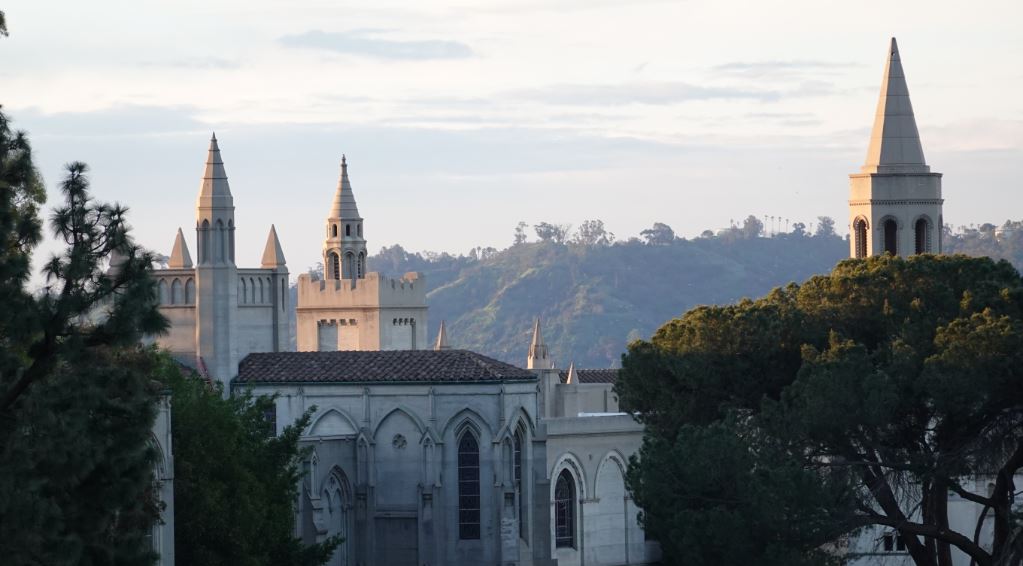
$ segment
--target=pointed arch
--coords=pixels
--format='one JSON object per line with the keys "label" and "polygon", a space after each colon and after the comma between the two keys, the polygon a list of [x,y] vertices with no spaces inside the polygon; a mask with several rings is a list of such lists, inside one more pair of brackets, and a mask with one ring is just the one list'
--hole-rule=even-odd
{"label": "pointed arch", "polygon": [[576,532],[578,523],[578,498],[575,478],[569,469],[565,468],[560,471],[553,483],[553,490],[554,538],[556,548],[578,548]]}
{"label": "pointed arch", "polygon": [[320,496],[324,504],[324,519],[326,524],[328,536],[340,536],[342,540],[329,561],[329,566],[347,566],[349,562],[349,551],[348,542],[353,520],[351,511],[354,507],[351,487],[347,476],[340,466],[334,465],[326,475],[320,489]]}
{"label": "pointed arch", "polygon": [[338,280],[341,278],[340,258],[337,252],[331,251],[329,254],[329,271],[328,278]]}
{"label": "pointed arch", "polygon": [[239,304],[246,304],[248,299],[247,288],[246,282],[244,277],[239,278]]}
{"label": "pointed arch", "polygon": [[159,294],[159,299],[161,304],[170,304],[170,296],[167,282],[165,279],[161,279],[158,284]]}
{"label": "pointed arch", "polygon": [[204,219],[199,230],[199,235],[200,243],[199,247],[200,259],[200,263],[209,263],[211,258],[210,254],[211,250],[210,235],[210,224],[208,219]]}
{"label": "pointed arch", "polygon": [[175,278],[171,285],[171,304],[176,305],[183,304],[183,287],[180,279]]}
{"label": "pointed arch", "polygon": [[891,216],[885,216],[879,223],[879,227],[881,234],[882,252],[897,256],[899,252],[898,239],[901,226],[896,218]]}
{"label": "pointed arch", "polygon": [[304,436],[313,437],[335,437],[340,436],[349,437],[353,437],[358,434],[359,429],[354,420],[343,410],[336,406],[331,406],[319,411],[312,419],[308,429],[304,432]]}
{"label": "pointed arch", "polygon": [[189,277],[186,281],[185,286],[185,303],[190,305],[195,304],[195,285],[194,278]]}
{"label": "pointed arch", "polygon": [[466,407],[460,410],[447,420],[442,429],[441,437],[446,439],[449,438],[449,433],[454,429],[456,437],[461,431],[461,429],[468,424],[476,428],[478,433],[481,437],[485,435],[489,438],[494,438],[495,434],[488,421],[471,408]]}
{"label": "pointed arch", "polygon": [[257,278],[258,292],[258,304],[263,304],[266,302],[265,300],[263,280],[261,277]]}
{"label": "pointed arch", "polygon": [[364,278],[365,274],[365,267],[366,257],[364,252],[360,252],[358,255],[357,266],[357,278]]}
{"label": "pointed arch", "polygon": [[250,294],[249,299],[249,303],[256,304],[256,288],[255,281],[250,276],[249,281],[249,290]]}
{"label": "pointed arch", "polygon": [[214,239],[214,260],[218,262],[224,261],[226,256],[225,251],[225,229],[223,221],[218,218],[215,224]]}
{"label": "pointed arch", "polygon": [[[374,437],[378,436],[379,431],[383,424],[393,415],[397,413],[403,414],[410,419],[417,428],[421,436],[426,433],[427,428],[421,419],[416,415],[414,411],[403,405],[399,405],[388,411],[377,423],[373,430],[373,435]],[[418,441],[422,439],[420,435],[420,439],[415,439]]]}

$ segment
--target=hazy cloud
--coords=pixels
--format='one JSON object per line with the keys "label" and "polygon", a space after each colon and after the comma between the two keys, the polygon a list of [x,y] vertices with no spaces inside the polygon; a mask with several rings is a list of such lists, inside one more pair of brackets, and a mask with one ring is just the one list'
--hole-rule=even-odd
{"label": "hazy cloud", "polygon": [[806,60],[785,61],[734,62],[718,65],[712,68],[713,72],[750,77],[761,77],[771,75],[786,75],[812,73],[830,74],[840,70],[860,66],[855,63]]}
{"label": "hazy cloud", "polygon": [[591,105],[617,105],[633,103],[655,105],[664,105],[697,100],[734,99],[749,99],[763,101],[773,101],[778,99],[781,93],[769,90],[735,87],[709,87],[680,82],[634,82],[614,85],[555,85],[539,89],[522,90],[509,93],[510,97],[534,100],[556,104]]}
{"label": "hazy cloud", "polygon": [[342,32],[326,32],[319,30],[311,30],[304,33],[284,36],[279,41],[283,44],[290,47],[308,48],[382,59],[405,60],[457,59],[471,57],[474,53],[469,46],[461,42],[442,40],[394,40],[381,38],[379,30],[354,30]]}
{"label": "hazy cloud", "polygon": [[213,57],[198,57],[175,60],[157,61],[144,61],[137,63],[141,67],[157,67],[170,68],[193,69],[235,69],[241,66],[238,61]]}

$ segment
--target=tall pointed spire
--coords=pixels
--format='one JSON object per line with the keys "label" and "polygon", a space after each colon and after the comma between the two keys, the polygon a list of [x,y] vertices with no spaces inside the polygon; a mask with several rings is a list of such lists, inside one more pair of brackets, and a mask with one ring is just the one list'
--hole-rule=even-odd
{"label": "tall pointed spire", "polygon": [[[231,199],[231,193],[226,172],[215,133],[211,137],[199,196],[200,200],[205,198],[216,199]],[[213,206],[224,203],[211,203],[206,206]]]}
{"label": "tall pointed spire", "polygon": [[540,318],[538,317],[535,322],[532,338],[529,348],[527,359],[527,369],[550,369],[552,366],[549,359],[547,347],[543,340],[540,325]]}
{"label": "tall pointed spire", "polygon": [[330,218],[348,220],[361,219],[349,179],[347,169],[346,157],[343,154],[341,164],[341,172],[333,202],[330,214]]}
{"label": "tall pointed spire", "polygon": [[265,269],[272,268],[284,267],[286,262],[280,242],[274,225],[272,223],[268,236],[267,242],[262,256],[261,267]]}
{"label": "tall pointed spire", "polygon": [[890,43],[870,142],[865,163],[861,170],[864,173],[925,173],[930,171],[926,164],[896,40],[893,36]]}
{"label": "tall pointed spire", "polygon": [[438,333],[437,339],[433,350],[439,351],[451,349],[448,343],[445,321],[441,320],[440,327]]}
{"label": "tall pointed spire", "polygon": [[170,257],[167,264],[169,269],[178,269],[193,268],[192,260],[181,228],[179,226],[175,239]]}

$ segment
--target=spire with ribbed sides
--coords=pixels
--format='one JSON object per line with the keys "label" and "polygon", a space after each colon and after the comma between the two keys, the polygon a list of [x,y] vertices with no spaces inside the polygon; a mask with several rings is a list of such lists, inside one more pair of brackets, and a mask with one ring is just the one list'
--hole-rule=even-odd
{"label": "spire with ribbed sides", "polygon": [[200,199],[205,198],[231,198],[231,193],[226,172],[216,137],[214,132],[211,138],[199,195]]}
{"label": "spire with ribbed sides", "polygon": [[175,269],[193,268],[192,260],[181,227],[177,232],[173,246],[171,255],[168,261],[168,268]]}
{"label": "spire with ribbed sides", "polygon": [[445,323],[442,319],[438,333],[437,339],[434,348],[434,350],[438,351],[451,349],[448,342]]}
{"label": "spire with ribbed sides", "polygon": [[349,179],[347,169],[346,157],[343,154],[341,164],[341,172],[329,217],[334,219],[351,220],[361,219]]}
{"label": "spire with ribbed sides", "polygon": [[552,366],[549,359],[547,347],[543,340],[540,327],[540,320],[538,317],[535,322],[532,338],[529,348],[527,359],[527,369],[550,369]]}
{"label": "spire with ribbed sides", "polygon": [[272,223],[268,236],[267,242],[263,253],[261,265],[263,269],[284,267],[286,262],[280,242],[274,225]]}
{"label": "spire with ribbed sides", "polygon": [[863,173],[911,173],[930,172],[925,162],[922,147],[896,40],[893,36],[890,43],[869,147],[865,164],[861,169]]}

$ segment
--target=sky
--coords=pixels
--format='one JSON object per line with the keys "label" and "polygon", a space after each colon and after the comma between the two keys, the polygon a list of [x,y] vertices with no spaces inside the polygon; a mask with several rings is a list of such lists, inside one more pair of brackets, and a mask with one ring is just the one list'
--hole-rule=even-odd
{"label": "sky", "polygon": [[407,249],[464,253],[476,246],[507,247],[517,222],[573,224],[598,218],[622,240],[663,221],[688,238],[754,214],[810,224],[820,215],[833,216],[840,232],[847,232],[848,178],[864,161],[889,39],[897,37],[928,165],[944,175],[945,221],[956,226],[1023,218],[1023,33],[1023,2],[1014,1],[858,1],[461,0],[439,1],[151,0],[113,1],[15,0],[3,4],[11,37],[0,39],[0,105],[31,139],[53,203],[65,162],[86,161],[97,199],[126,203],[138,242],[168,254],[178,226],[184,229],[194,256],[194,208],[209,137],[216,131],[235,200],[239,266],[258,266],[270,224],[275,224],[293,275],[319,261],[324,225],[344,153],[371,250],[398,243]]}

